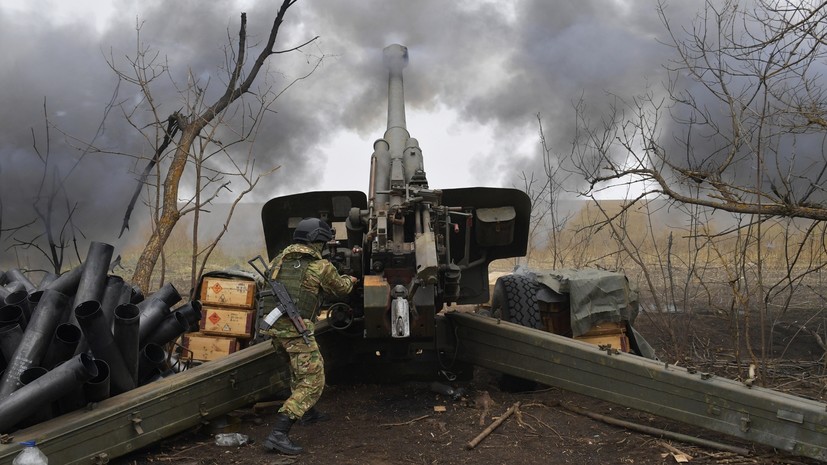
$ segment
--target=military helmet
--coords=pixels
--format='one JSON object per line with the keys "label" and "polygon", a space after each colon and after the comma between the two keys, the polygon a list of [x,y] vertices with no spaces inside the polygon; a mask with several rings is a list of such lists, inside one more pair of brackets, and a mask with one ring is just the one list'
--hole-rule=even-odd
{"label": "military helmet", "polygon": [[293,236],[293,240],[300,243],[327,242],[333,239],[333,232],[329,225],[323,221],[317,218],[305,218],[300,221],[295,230]]}

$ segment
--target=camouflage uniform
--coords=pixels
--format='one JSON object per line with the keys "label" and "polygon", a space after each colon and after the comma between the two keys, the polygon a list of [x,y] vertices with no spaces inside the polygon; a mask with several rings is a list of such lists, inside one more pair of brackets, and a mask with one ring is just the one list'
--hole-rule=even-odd
{"label": "camouflage uniform", "polygon": [[[290,359],[292,393],[279,411],[294,420],[300,418],[319,400],[325,384],[324,363],[317,343],[313,334],[315,315],[319,302],[319,293],[323,292],[330,295],[342,297],[351,292],[353,284],[349,276],[342,276],[328,260],[322,259],[321,252],[323,244],[318,243],[306,244],[296,243],[287,247],[274,259],[273,278],[281,281],[289,291],[310,333],[309,338],[310,345],[306,344],[288,317],[284,316],[278,319],[268,333],[274,337],[273,344],[283,347]],[[281,273],[283,278],[295,270],[300,273],[301,279],[292,287],[288,281],[278,278]]]}

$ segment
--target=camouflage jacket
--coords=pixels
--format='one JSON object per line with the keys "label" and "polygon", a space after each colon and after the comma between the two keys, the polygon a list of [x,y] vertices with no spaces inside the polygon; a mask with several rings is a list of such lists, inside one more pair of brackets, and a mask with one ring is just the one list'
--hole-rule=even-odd
{"label": "camouflage jacket", "polygon": [[[273,261],[273,279],[278,279],[279,273],[283,266],[289,266],[292,262],[298,264],[300,260],[310,258],[301,286],[301,292],[291,296],[299,309],[307,309],[312,308],[314,312],[317,303],[304,302],[303,299],[309,299],[311,295],[317,298],[320,292],[337,297],[343,297],[350,293],[353,288],[353,283],[348,275],[340,275],[332,263],[321,256],[321,250],[322,244],[296,244],[287,246]],[[308,315],[302,310],[302,317],[309,319],[314,315]]]}

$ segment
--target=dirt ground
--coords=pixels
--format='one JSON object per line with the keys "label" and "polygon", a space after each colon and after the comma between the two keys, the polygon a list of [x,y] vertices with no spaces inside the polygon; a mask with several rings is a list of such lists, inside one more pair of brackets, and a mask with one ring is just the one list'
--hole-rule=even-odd
{"label": "dirt ground", "polygon": [[[110,462],[123,465],[170,464],[204,465],[211,464],[456,464],[674,464],[813,464],[818,462],[785,454],[612,404],[552,388],[540,388],[531,392],[511,393],[498,390],[497,374],[478,369],[471,381],[449,385],[466,390],[466,395],[457,399],[435,392],[429,383],[410,383],[387,385],[328,385],[318,407],[332,417],[329,421],[305,426],[295,425],[290,437],[306,450],[301,456],[291,457],[265,451],[262,445],[275,416],[275,407],[242,409],[233,413],[231,425],[224,430],[247,434],[253,444],[225,447],[215,445],[211,430],[206,427],[186,432]],[[742,454],[670,440],[607,424],[578,413],[579,409],[718,442],[746,450]],[[693,321],[693,331],[684,331],[681,336],[696,337],[705,350],[718,355],[716,360],[697,360],[720,366],[720,361],[728,358],[725,326],[712,317],[706,322]],[[638,329],[656,348],[668,354],[670,338],[663,337],[665,327],[676,321],[639,319]],[[520,407],[496,429],[471,449],[467,444],[518,401]],[[803,358],[811,351],[816,358],[820,352],[810,349],[806,339],[795,340]],[[822,394],[811,386],[800,388],[809,391],[811,398]],[[778,344],[790,346],[781,338]],[[698,354],[696,349],[686,351]]]}

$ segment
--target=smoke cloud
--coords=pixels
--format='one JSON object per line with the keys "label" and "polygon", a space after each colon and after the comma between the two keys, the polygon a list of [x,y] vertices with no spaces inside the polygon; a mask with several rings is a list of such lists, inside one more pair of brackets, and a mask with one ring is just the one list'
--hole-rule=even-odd
{"label": "smoke cloud", "polygon": [[[297,2],[288,13],[276,48],[288,49],[316,36],[320,38],[301,52],[274,56],[258,83],[257,93],[271,86],[276,93],[313,69],[317,59],[324,57],[319,69],[281,94],[263,120],[254,145],[237,148],[240,154],[252,149],[259,167],[281,166],[252,199],[261,201],[276,195],[323,188],[318,172],[327,162],[321,149],[336,133],[347,132],[375,139],[385,131],[386,79],[381,50],[392,42],[408,46],[412,62],[404,73],[407,111],[451,110],[463,124],[482,127],[492,134],[487,147],[468,147],[482,154],[475,164],[459,170],[466,186],[481,181],[515,185],[520,172],[539,168],[536,114],[542,115],[549,145],[566,153],[573,135],[573,102],[583,97],[599,108],[614,95],[634,95],[666,79],[662,67],[672,51],[658,42],[665,32],[656,15],[655,2],[532,0],[509,2],[372,0],[356,2],[322,0]],[[135,75],[128,60],[144,49],[157,67],[169,70],[153,80],[154,103],[161,118],[187,106],[179,90],[194,78],[204,90],[205,101],[211,104],[224,89],[228,53],[232,55],[241,11],[247,11],[250,54],[255,56],[266,39],[278,5],[271,2],[136,2],[116,0],[106,5],[68,7],[61,2],[4,2],[0,7],[0,41],[6,61],[0,70],[0,192],[4,229],[32,219],[31,207],[48,187],[62,186],[66,200],[59,210],[76,210],[74,220],[91,239],[113,242],[137,177],[151,154],[153,140],[145,140],[134,127],[152,122],[150,107],[133,84],[117,78],[110,64],[126,75]],[[422,143],[428,172],[444,169],[444,154],[428,152],[428,134],[413,134]],[[368,171],[369,145],[358,154],[341,153],[337,156],[354,157],[353,171]],[[691,6],[677,5],[668,10],[677,22],[696,13]],[[118,107],[104,113],[112,100],[136,108],[131,125]],[[102,151],[124,154],[115,156],[83,148],[86,141]]]}

